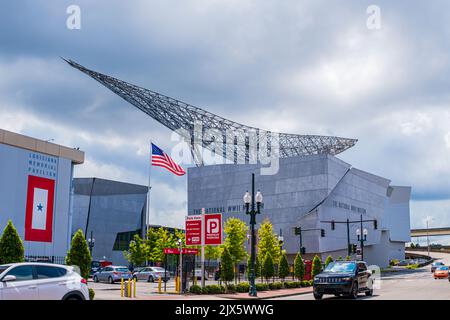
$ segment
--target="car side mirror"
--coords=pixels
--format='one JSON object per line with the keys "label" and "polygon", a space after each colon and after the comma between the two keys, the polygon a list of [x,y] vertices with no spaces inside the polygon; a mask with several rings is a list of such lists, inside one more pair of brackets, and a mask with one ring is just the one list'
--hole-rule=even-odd
{"label": "car side mirror", "polygon": [[16,276],[12,275],[6,275],[2,280],[2,282],[7,282],[16,281]]}

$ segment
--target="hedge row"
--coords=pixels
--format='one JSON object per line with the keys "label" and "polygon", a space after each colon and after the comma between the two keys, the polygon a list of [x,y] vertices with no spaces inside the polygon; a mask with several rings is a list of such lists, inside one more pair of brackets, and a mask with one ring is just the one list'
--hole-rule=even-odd
{"label": "hedge row", "polygon": [[[198,285],[194,285],[190,287],[190,293],[195,294],[211,294],[234,293],[238,292],[241,293],[248,292],[250,288],[249,282],[242,282],[236,285],[234,284],[228,284],[227,286],[221,285],[207,285],[203,289]],[[279,282],[267,283],[257,283],[256,286],[257,291],[261,291],[276,290],[286,288],[296,288],[312,286],[313,281],[304,280],[304,281]]]}

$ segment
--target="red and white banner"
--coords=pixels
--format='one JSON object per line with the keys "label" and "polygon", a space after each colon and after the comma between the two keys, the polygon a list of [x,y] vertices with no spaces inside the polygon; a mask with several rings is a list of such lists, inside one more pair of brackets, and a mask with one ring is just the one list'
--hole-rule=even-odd
{"label": "red and white banner", "polygon": [[50,179],[29,175],[28,180],[27,198],[25,224],[25,241],[48,242],[52,242],[52,227],[53,217],[54,195],[55,181]]}
{"label": "red and white banner", "polygon": [[205,214],[204,217],[204,244],[207,245],[220,245],[222,242],[222,214]]}

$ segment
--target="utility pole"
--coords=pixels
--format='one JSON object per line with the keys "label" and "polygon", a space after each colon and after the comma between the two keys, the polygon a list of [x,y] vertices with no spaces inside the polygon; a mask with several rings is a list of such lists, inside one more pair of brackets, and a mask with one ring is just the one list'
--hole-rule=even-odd
{"label": "utility pole", "polygon": [[334,225],[337,224],[346,224],[347,232],[347,250],[349,257],[352,253],[350,239],[350,224],[356,223],[360,224],[361,228],[361,238],[357,240],[360,241],[361,251],[361,255],[363,258],[363,236],[362,234],[364,229],[363,228],[363,223],[368,222],[373,222],[375,231],[378,227],[378,224],[376,219],[369,219],[363,220],[363,218],[361,214],[359,220],[349,220],[347,217],[346,221],[338,221],[334,220],[328,221],[319,221],[322,223],[330,223],[332,226],[332,230],[334,230]]}
{"label": "utility pole", "polygon": [[325,235],[325,230],[320,228],[303,229],[300,227],[294,227],[294,233],[299,236],[299,244],[300,246],[299,251],[302,255],[306,253],[306,248],[303,247],[302,242],[302,233],[304,232],[315,231],[319,231],[319,229],[321,233],[321,237],[324,237]]}

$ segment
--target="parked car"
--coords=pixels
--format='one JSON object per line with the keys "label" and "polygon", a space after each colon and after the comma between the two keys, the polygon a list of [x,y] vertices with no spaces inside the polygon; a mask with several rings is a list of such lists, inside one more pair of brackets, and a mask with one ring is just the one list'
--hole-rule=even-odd
{"label": "parked car", "polygon": [[431,266],[431,272],[434,273],[437,268],[445,265],[443,264],[445,263],[438,261],[437,262],[433,262]]}
{"label": "parked car", "polygon": [[165,282],[169,280],[170,280],[170,273],[169,271],[165,271],[165,269],[160,267],[147,267],[143,268],[137,268],[137,269],[133,274],[133,278],[137,280],[144,280],[148,282],[153,282],[158,281],[161,277],[161,280]]}
{"label": "parked car", "polygon": [[373,285],[372,272],[368,270],[365,262],[361,261],[337,261],[329,264],[321,274],[314,276],[313,287],[313,294],[315,299],[322,299],[324,294],[334,294],[335,296],[346,295],[354,299],[358,298],[358,293],[363,292],[368,296],[373,296]]}
{"label": "parked car", "polygon": [[122,279],[127,280],[132,278],[132,274],[127,267],[123,266],[106,266],[106,267],[95,273],[94,273],[93,277],[93,281],[96,282],[107,282],[111,284],[112,284],[121,280]]}
{"label": "parked car", "polygon": [[449,276],[449,267],[447,266],[440,266],[439,268],[438,266],[434,272],[434,279],[441,279],[448,278]]}
{"label": "parked car", "polygon": [[[202,278],[202,270],[200,269],[195,269],[194,272],[194,274],[197,279],[197,280],[201,280]],[[205,280],[208,280],[208,276],[206,270],[205,273]]]}
{"label": "parked car", "polygon": [[47,263],[28,262],[26,263],[17,263],[0,265],[0,300],[89,300],[89,293],[86,279],[84,279],[76,272],[74,267]]}

